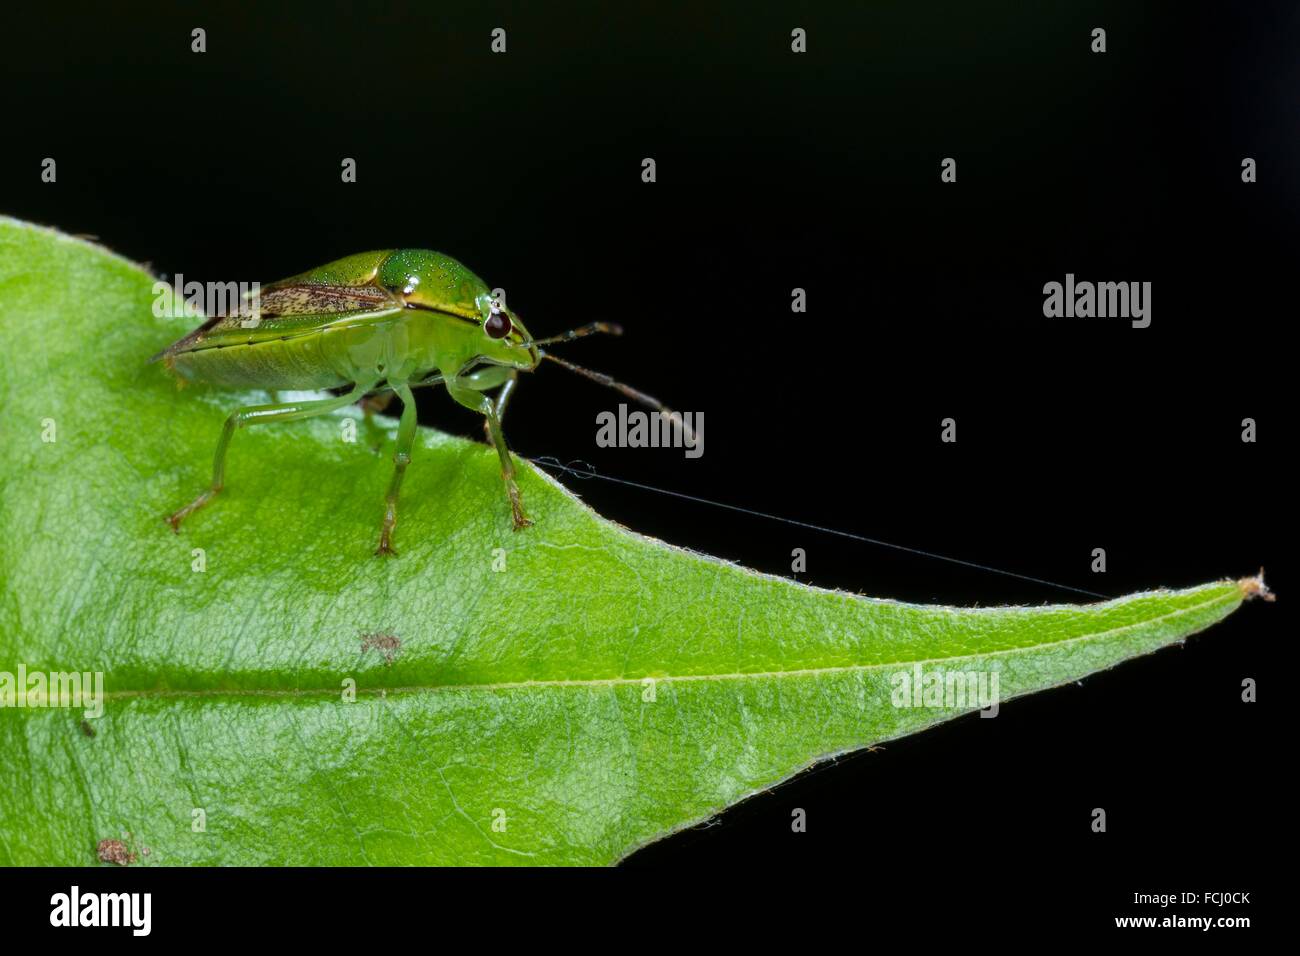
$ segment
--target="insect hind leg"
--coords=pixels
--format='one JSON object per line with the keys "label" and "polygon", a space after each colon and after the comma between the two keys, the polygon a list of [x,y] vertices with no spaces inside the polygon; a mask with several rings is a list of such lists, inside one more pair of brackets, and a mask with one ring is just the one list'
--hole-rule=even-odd
{"label": "insect hind leg", "polygon": [[188,504],[166,518],[174,532],[178,533],[181,522],[192,513],[205,505],[223,489],[225,481],[225,464],[230,442],[236,429],[249,425],[303,419],[327,413],[351,404],[367,391],[373,383],[357,384],[349,393],[327,399],[278,403],[244,407],[232,412],[227,418],[215,453],[212,483],[209,488]]}

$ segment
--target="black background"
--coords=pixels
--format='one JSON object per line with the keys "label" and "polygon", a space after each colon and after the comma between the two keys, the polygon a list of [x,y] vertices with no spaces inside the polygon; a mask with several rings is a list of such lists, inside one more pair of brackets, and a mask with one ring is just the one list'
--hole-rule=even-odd
{"label": "black background", "polygon": [[[449,252],[498,287],[539,337],[599,318],[621,322],[625,337],[572,344],[563,353],[706,417],[705,454],[594,447],[594,416],[619,398],[551,366],[520,384],[505,430],[517,454],[591,463],[597,472],[966,559],[1110,595],[1251,574],[1263,563],[1283,602],[1251,606],[1188,643],[1071,686],[1006,705],[997,720],[968,719],[815,770],[630,858],[630,866],[744,866],[754,872],[838,873],[899,917],[971,898],[1022,921],[1063,915],[1075,927],[1133,913],[1132,892],[1256,888],[1277,827],[1269,672],[1287,635],[1280,522],[1289,509],[1280,400],[1294,354],[1282,343],[1294,310],[1298,34],[1295,4],[1142,4],[1118,3],[522,4],[205,9],[191,5],[24,9],[3,38],[7,135],[0,156],[3,212],[97,238],[122,254],[198,280],[270,281],[363,249],[414,246]],[[600,513],[642,532],[776,574],[789,574],[791,548],[807,550],[806,582],[903,600],[979,605],[1073,600],[1068,592],[616,485],[562,477]],[[1085,280],[1152,281],[1152,324],[1043,318],[1041,286],[1070,272]],[[434,389],[421,396],[422,421],[477,438],[475,418]],[[1239,701],[1244,677],[1262,682],[1261,704]],[[940,419],[957,419],[958,443],[940,443]],[[942,158],[958,159],[958,183],[940,183]],[[789,51],[794,26],[808,30],[808,54]],[[1107,808],[1108,833],[1090,832],[1092,807]],[[489,52],[492,28],[507,29],[508,53]],[[808,833],[790,833],[791,808],[807,810]],[[1108,573],[1090,573],[1092,548],[1107,549]],[[58,183],[40,183],[40,161],[57,159]],[[207,53],[191,53],[191,28],[207,29]],[[808,312],[791,314],[792,288],[807,289]],[[1244,156],[1258,160],[1258,183],[1241,183]],[[340,182],[342,158],[357,159],[358,182]],[[1258,421],[1258,443],[1240,441],[1242,418]],[[1107,29],[1108,52],[1089,52],[1095,26]],[[641,181],[642,158],[657,160],[657,183]]]}

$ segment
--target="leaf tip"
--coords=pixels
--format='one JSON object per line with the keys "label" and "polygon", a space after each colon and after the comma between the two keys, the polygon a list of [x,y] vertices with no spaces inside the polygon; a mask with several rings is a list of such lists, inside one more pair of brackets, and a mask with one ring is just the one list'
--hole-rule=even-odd
{"label": "leaf tip", "polygon": [[1262,567],[1256,576],[1239,579],[1237,585],[1241,592],[1244,600],[1250,600],[1257,597],[1268,602],[1275,602],[1275,595],[1264,582],[1264,570]]}

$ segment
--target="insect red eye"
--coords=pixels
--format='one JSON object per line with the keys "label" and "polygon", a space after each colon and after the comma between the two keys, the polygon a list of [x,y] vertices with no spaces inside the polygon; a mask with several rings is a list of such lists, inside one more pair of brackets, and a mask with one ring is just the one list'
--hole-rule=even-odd
{"label": "insect red eye", "polygon": [[510,333],[512,326],[509,317],[503,312],[493,312],[484,323],[484,328],[489,337],[496,339],[502,339]]}

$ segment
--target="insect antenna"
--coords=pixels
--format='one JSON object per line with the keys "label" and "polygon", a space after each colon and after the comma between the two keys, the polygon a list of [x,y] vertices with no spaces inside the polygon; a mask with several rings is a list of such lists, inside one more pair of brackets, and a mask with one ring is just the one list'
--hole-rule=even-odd
{"label": "insect antenna", "polygon": [[670,408],[657,399],[616,380],[605,374],[575,364],[545,352],[539,352],[540,356],[597,383],[616,390],[634,401],[657,411],[665,418],[682,429],[685,441],[693,443],[695,440],[693,431],[679,413]]}
{"label": "insect antenna", "polygon": [[617,336],[621,335],[623,331],[622,327],[614,323],[598,322],[593,322],[585,326],[543,339],[535,339],[532,344],[540,346],[567,342],[594,334],[601,333]]}

